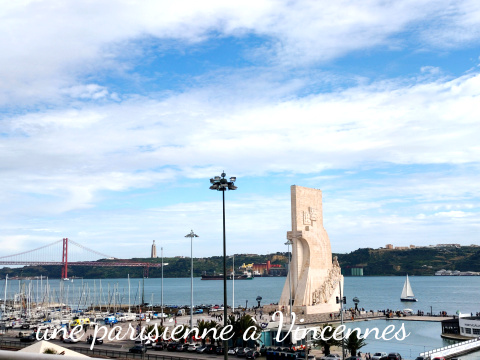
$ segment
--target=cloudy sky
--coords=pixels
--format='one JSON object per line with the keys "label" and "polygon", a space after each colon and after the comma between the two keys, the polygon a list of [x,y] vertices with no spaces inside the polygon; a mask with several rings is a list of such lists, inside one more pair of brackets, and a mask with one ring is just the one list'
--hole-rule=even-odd
{"label": "cloudy sky", "polygon": [[323,189],[325,225],[335,252],[349,252],[361,247],[424,245],[442,243],[479,244],[480,92],[480,4],[477,0],[253,1],[86,1],[22,0],[0,4],[0,167],[0,242],[3,255],[29,250],[66,237],[91,248],[116,257],[147,257],[154,238],[167,256],[190,255],[189,240],[184,237],[192,229],[200,236],[193,245],[196,257],[222,254],[221,192],[209,191],[209,178],[224,172],[237,178],[238,191],[227,192],[227,253],[267,253],[286,250],[285,241],[290,225],[290,184]]}

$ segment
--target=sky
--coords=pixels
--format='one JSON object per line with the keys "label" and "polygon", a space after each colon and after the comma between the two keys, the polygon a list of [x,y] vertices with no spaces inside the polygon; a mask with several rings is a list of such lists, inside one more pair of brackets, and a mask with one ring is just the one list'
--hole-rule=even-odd
{"label": "sky", "polygon": [[238,190],[226,192],[226,222],[227,254],[252,253],[264,254],[285,251],[286,232],[290,229],[290,185],[322,189],[324,221],[334,252],[345,253],[366,247],[425,245],[444,243],[479,244],[480,171],[480,3],[476,0],[254,1],[83,1],[25,0],[0,4],[0,244],[3,256],[34,249],[66,237],[96,251],[119,258],[148,257],[153,239],[166,256],[190,256],[190,240],[184,236],[192,230],[200,236],[193,241],[194,257],[222,255],[222,195],[209,189],[209,179],[222,173],[237,177]]}

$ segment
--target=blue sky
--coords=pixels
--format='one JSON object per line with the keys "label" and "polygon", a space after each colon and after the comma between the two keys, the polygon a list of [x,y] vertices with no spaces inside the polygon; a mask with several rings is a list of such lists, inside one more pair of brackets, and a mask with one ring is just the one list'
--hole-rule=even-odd
{"label": "blue sky", "polygon": [[192,228],[199,236],[194,247],[196,256],[220,255],[222,251],[221,194],[209,190],[209,179],[225,170],[228,176],[237,176],[238,191],[227,193],[227,253],[267,253],[285,250],[286,231],[290,230],[290,186],[294,184],[323,189],[324,221],[334,252],[349,252],[361,247],[379,248],[390,242],[398,246],[445,243],[478,244],[479,240],[480,72],[480,3],[466,0],[329,1],[178,1],[173,3],[153,1],[58,2],[50,0],[13,2],[1,5],[0,74],[0,186],[0,243],[5,255],[27,250],[67,237],[101,252],[118,257],[148,256],[153,238],[163,248],[166,256],[189,255],[188,233]]}

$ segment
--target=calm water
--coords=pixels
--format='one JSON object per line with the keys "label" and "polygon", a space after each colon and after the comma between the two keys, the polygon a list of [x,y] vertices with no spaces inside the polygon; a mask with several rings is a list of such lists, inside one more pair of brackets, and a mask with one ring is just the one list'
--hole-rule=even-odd
{"label": "calm water", "polygon": [[[398,309],[410,308],[414,310],[422,310],[429,313],[431,308],[435,314],[444,310],[453,315],[458,311],[465,313],[475,313],[480,311],[480,303],[478,299],[480,288],[480,277],[409,277],[414,292],[419,301],[415,303],[403,303],[399,300],[404,281],[404,277],[345,277],[344,291],[347,298],[347,307],[353,306],[352,297],[358,297],[360,301],[359,306],[367,310]],[[263,299],[261,304],[268,304],[278,302],[286,277],[275,277],[271,278],[257,278],[250,280],[235,281],[235,306],[245,306],[248,300],[248,307],[256,304],[255,298],[260,295]],[[70,304],[77,305],[83,289],[85,293],[90,292],[90,298],[100,295],[100,285],[102,289],[103,301],[107,301],[109,291],[113,295],[113,288],[117,287],[122,303],[128,303],[128,279],[108,279],[104,280],[76,279],[72,282],[63,283]],[[213,280],[203,281],[199,278],[194,278],[194,304],[223,304],[223,281]],[[190,304],[190,278],[164,278],[164,304],[186,305]],[[34,298],[42,293],[39,280],[26,281],[12,280],[8,282],[7,297],[10,298],[23,287],[28,292],[29,283],[31,283],[30,290]],[[145,302],[151,302],[153,293],[153,304],[161,304],[161,279],[154,279],[145,279]],[[142,279],[130,279],[130,296],[132,304],[138,303],[142,293]],[[50,288],[50,293],[58,297],[60,280],[56,279],[48,281]],[[232,281],[228,281],[228,301],[231,306],[232,299]],[[4,296],[4,281],[1,281],[0,298]],[[48,282],[44,279],[43,286]]]}
{"label": "calm water", "polygon": [[[403,303],[399,300],[405,279],[401,277],[346,277],[344,291],[347,298],[347,307],[353,306],[352,298],[357,296],[360,300],[359,306],[367,310],[398,309],[408,308],[430,312],[431,308],[435,314],[444,310],[453,315],[458,311],[465,313],[475,313],[480,311],[478,296],[480,288],[480,277],[433,277],[410,277],[411,286],[419,301],[415,303]],[[450,344],[440,338],[441,327],[439,322],[417,322],[405,321],[407,332],[411,332],[411,336],[401,342],[376,340],[372,337],[367,339],[368,344],[361,352],[398,351],[406,358],[414,358],[421,352]],[[252,280],[235,281],[235,306],[245,306],[248,300],[248,306],[256,305],[256,296],[262,296],[262,305],[278,302],[286,277],[278,278],[256,278]],[[190,304],[190,278],[164,278],[164,304],[186,305]],[[223,304],[223,281],[203,281],[199,278],[194,278],[194,304]],[[100,293],[100,280],[76,279],[72,282],[63,282],[70,305],[78,306],[79,298],[90,292],[90,299],[94,298],[94,287],[96,291],[96,298]],[[117,288],[122,304],[128,304],[128,279],[109,279],[101,281],[103,303],[106,303],[113,292],[113,287]],[[145,302],[152,302],[156,304],[161,304],[161,279],[145,279]],[[9,281],[7,298],[10,298],[23,287],[28,290],[28,284],[31,283],[30,290],[34,298],[41,293],[40,281],[22,281]],[[131,304],[138,304],[141,300],[142,279],[130,279]],[[376,327],[382,329],[389,324],[386,320],[355,323],[362,329]],[[55,293],[58,298],[60,280],[50,280],[49,285],[51,294]],[[480,352],[466,356],[461,359],[476,360],[480,359]],[[228,303],[232,302],[232,281],[228,281]],[[392,320],[392,324],[400,326],[402,321]],[[3,299],[4,282],[2,282],[0,295]]]}

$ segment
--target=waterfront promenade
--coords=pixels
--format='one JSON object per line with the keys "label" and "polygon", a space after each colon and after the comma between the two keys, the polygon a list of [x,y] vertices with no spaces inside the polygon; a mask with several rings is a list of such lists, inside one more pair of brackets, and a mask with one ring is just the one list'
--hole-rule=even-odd
{"label": "waterfront promenade", "polygon": [[[129,336],[120,341],[104,339],[104,345],[99,345],[94,347],[99,351],[116,351],[125,352],[133,345],[133,341],[128,339]],[[309,326],[321,326],[326,323],[331,323],[338,327],[340,320],[338,316],[331,321],[330,314],[303,316],[304,320],[301,324]],[[383,312],[358,313],[353,322],[359,324],[355,326],[365,326],[370,321],[376,322],[375,326],[387,319]],[[394,317],[389,320],[398,320],[408,322],[413,321],[422,322],[426,324],[440,321],[447,318],[438,316],[403,316],[401,317]],[[181,324],[189,324],[190,318],[189,315],[166,319],[163,324],[172,327]],[[259,309],[249,309],[245,312],[257,318],[257,322],[263,323],[268,322],[271,318],[268,313],[260,315]],[[80,347],[87,351],[88,347],[85,341],[86,337],[93,333],[93,329],[88,329],[86,334],[78,344],[63,344],[58,340],[53,340],[62,346],[73,347]],[[210,314],[195,314],[193,320],[195,325],[202,320],[213,320],[222,323],[220,319],[214,317],[220,313],[214,313]],[[414,351],[399,350],[406,359],[414,359],[419,352],[423,351],[424,347],[416,347]],[[18,341],[18,330],[14,331],[10,330],[4,336],[0,337],[1,340],[12,341]],[[126,331],[130,325],[135,328],[139,323],[137,320],[132,322],[120,323],[117,325],[122,327],[122,332]],[[376,351],[379,347],[381,343],[369,340],[371,351]],[[389,347],[388,351],[399,351],[397,345],[393,343],[385,342]],[[344,315],[345,320],[345,324],[352,324],[351,316],[349,319],[350,312],[346,311]],[[323,355],[320,349],[313,349],[312,351],[317,357]],[[159,319],[155,319],[148,322],[149,325],[157,323],[161,323]],[[188,354],[174,353],[178,357],[188,357]],[[424,339],[422,345],[427,345],[431,342]],[[296,324],[300,324],[299,319],[303,317],[298,315]],[[146,322],[142,321],[141,325],[145,326]],[[164,353],[164,355],[173,355],[170,353]],[[243,310],[239,312],[243,315]],[[440,345],[435,347],[442,347]],[[426,349],[429,350],[428,345]],[[90,352],[83,352],[89,354]]]}

